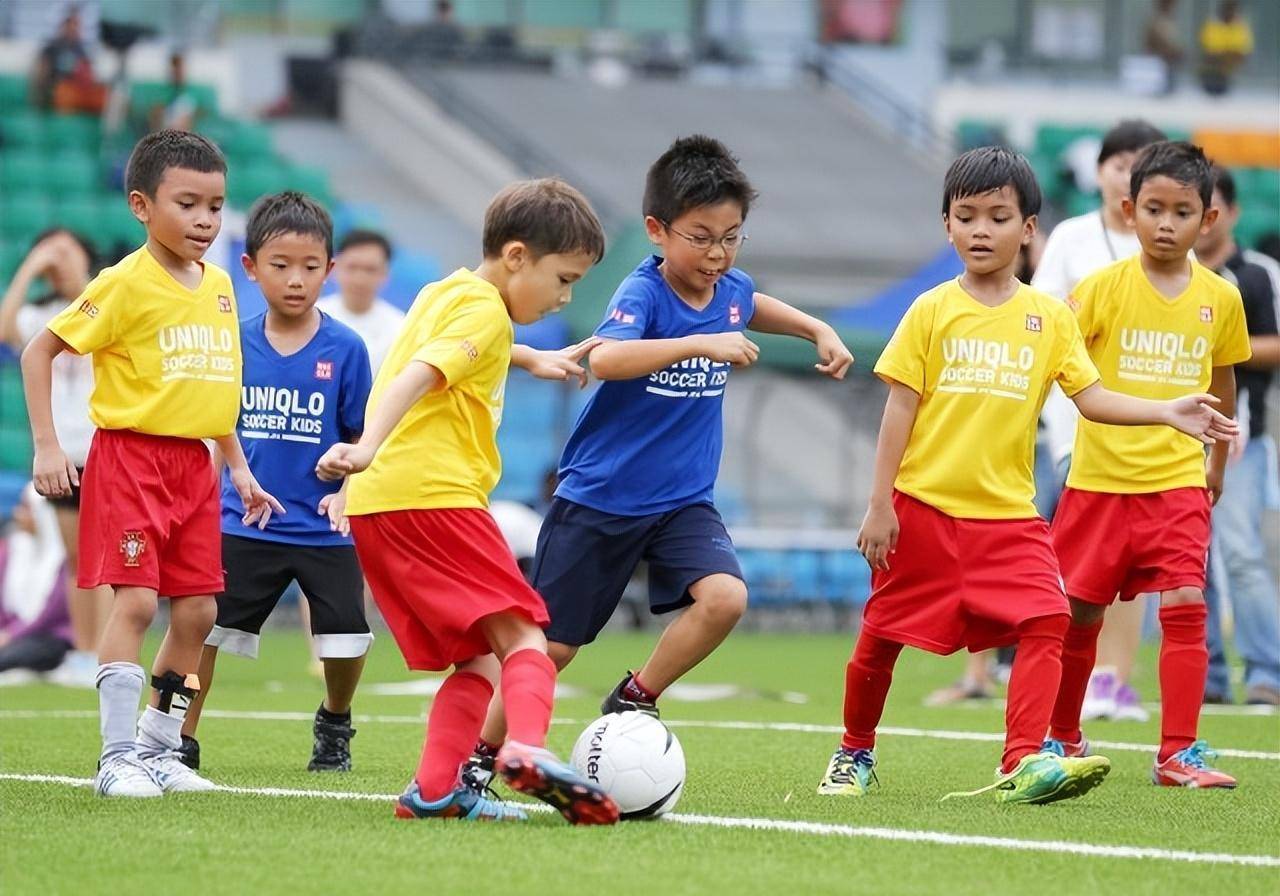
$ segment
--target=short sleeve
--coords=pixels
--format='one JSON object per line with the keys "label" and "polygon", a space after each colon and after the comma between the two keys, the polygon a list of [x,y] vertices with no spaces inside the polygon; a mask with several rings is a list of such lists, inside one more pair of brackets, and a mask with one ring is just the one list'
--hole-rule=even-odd
{"label": "short sleeve", "polygon": [[1221,321],[1213,349],[1213,367],[1223,367],[1237,364],[1249,359],[1252,354],[1245,317],[1243,304],[1239,290],[1233,285],[1227,284],[1227,289],[1224,293],[1224,299],[1220,305]]}
{"label": "short sleeve", "polygon": [[412,360],[429,364],[439,370],[450,387],[456,386],[463,381],[474,371],[485,356],[504,340],[511,341],[512,324],[501,302],[472,295],[460,298],[437,318],[431,332],[420,334],[420,348],[412,355]]}
{"label": "short sleeve", "polygon": [[908,309],[874,368],[875,374],[888,381],[898,382],[919,394],[924,392],[928,350],[934,314],[934,306],[917,299]]}
{"label": "short sleeve", "polygon": [[1087,348],[1097,336],[1096,322],[1105,319],[1105,313],[1099,309],[1100,296],[1092,276],[1082,281],[1067,295],[1066,302],[1067,306],[1075,316],[1078,330],[1083,339],[1083,345]]}
{"label": "short sleeve", "polygon": [[101,273],[86,288],[79,298],[71,303],[48,324],[48,329],[60,338],[76,353],[86,355],[105,348],[116,342],[123,318],[127,311],[127,300],[119,279]]}
{"label": "short sleeve", "polygon": [[652,294],[642,280],[630,278],[621,285],[612,298],[606,311],[603,322],[596,328],[595,335],[609,339],[626,340],[644,338],[652,313]]}
{"label": "short sleeve", "polygon": [[340,385],[339,406],[339,438],[344,441],[351,441],[359,437],[365,426],[365,411],[371,389],[372,375],[368,352],[362,340],[355,336],[350,348],[348,362],[343,368],[344,374]]}
{"label": "short sleeve", "polygon": [[1075,321],[1069,315],[1063,315],[1060,322],[1063,335],[1059,342],[1061,351],[1054,364],[1053,377],[1067,396],[1072,397],[1099,380],[1100,375],[1086,348],[1081,332]]}

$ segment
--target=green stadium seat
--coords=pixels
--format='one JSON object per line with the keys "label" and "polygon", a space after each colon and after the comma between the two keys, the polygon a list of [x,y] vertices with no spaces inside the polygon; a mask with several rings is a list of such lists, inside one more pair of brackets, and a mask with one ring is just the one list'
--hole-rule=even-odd
{"label": "green stadium seat", "polygon": [[38,114],[31,112],[6,113],[0,120],[0,144],[7,149],[16,147],[37,148],[44,144],[44,118]]}
{"label": "green stadium seat", "polygon": [[1096,136],[1100,137],[1103,133],[1101,129],[1091,126],[1043,124],[1037,130],[1035,141],[1035,153],[1057,159],[1064,149],[1073,142],[1081,137]]}
{"label": "green stadium seat", "polygon": [[959,122],[956,129],[956,139],[958,150],[962,152],[975,148],[988,145],[1001,145],[1007,143],[1007,139],[1003,125],[998,122],[967,119]]}
{"label": "green stadium seat", "polygon": [[1280,214],[1275,206],[1265,206],[1242,204],[1241,212],[1235,228],[1234,234],[1238,244],[1248,248],[1255,248],[1260,237],[1268,233],[1280,231]]}
{"label": "green stadium seat", "polygon": [[202,118],[197,124],[197,131],[215,144],[226,153],[229,145],[237,128],[237,122],[212,115],[206,118]]}
{"label": "green stadium seat", "polygon": [[100,200],[101,236],[94,240],[96,246],[100,240],[110,248],[125,249],[129,251],[143,244],[146,237],[145,229],[132,214],[126,202],[120,197],[113,197],[109,200],[105,199]]}
{"label": "green stadium seat", "polygon": [[1032,153],[1028,159],[1046,200],[1056,203],[1064,201],[1066,188],[1062,175],[1062,165],[1057,156],[1048,155],[1039,153]]}
{"label": "green stadium seat", "polygon": [[92,195],[99,191],[103,185],[98,162],[95,156],[82,152],[77,153],[69,152],[52,156],[47,164],[45,186],[49,197],[55,201],[75,196]]}
{"label": "green stadium seat", "polygon": [[28,249],[28,243],[16,241],[0,240],[0,281],[7,284],[25,257]]}
{"label": "green stadium seat", "polygon": [[28,243],[39,232],[52,224],[52,206],[46,199],[27,194],[16,197],[6,196],[3,204],[0,208],[0,235],[9,240]]}
{"label": "green stadium seat", "polygon": [[272,157],[274,153],[271,131],[264,126],[251,122],[239,122],[223,143],[222,148],[228,155],[236,157],[238,162],[261,162]]}
{"label": "green stadium seat", "polygon": [[55,204],[53,219],[54,226],[66,227],[85,238],[101,253],[107,252],[114,243],[104,223],[107,217],[106,202],[123,204],[123,200],[115,195],[105,198],[98,195],[65,198]]}
{"label": "green stadium seat", "polygon": [[1083,215],[1098,209],[1101,203],[1100,194],[1093,192],[1084,192],[1073,188],[1067,191],[1065,205],[1065,212],[1067,216],[1072,217]]}
{"label": "green stadium seat", "polygon": [[97,117],[84,115],[52,115],[45,120],[44,144],[51,152],[63,152],[72,151],[98,153],[101,142],[101,122]]}
{"label": "green stadium seat", "polygon": [[228,177],[228,193],[231,204],[239,208],[246,210],[261,196],[287,188],[288,184],[288,171],[283,166],[268,161],[240,166],[232,165]]}
{"label": "green stadium seat", "polygon": [[29,84],[26,76],[5,74],[0,76],[0,112],[8,113],[16,110],[25,109],[29,104]]}
{"label": "green stadium seat", "polygon": [[28,149],[10,149],[0,154],[0,192],[6,193],[37,192],[43,189],[46,183],[47,161],[42,153]]}
{"label": "green stadium seat", "polygon": [[323,204],[329,204],[329,186],[327,173],[322,169],[310,166],[295,165],[286,168],[283,178],[284,187],[305,193]]}
{"label": "green stadium seat", "polygon": [[1254,204],[1280,207],[1280,170],[1261,168],[1246,168],[1233,171],[1236,183],[1238,199],[1242,204]]}

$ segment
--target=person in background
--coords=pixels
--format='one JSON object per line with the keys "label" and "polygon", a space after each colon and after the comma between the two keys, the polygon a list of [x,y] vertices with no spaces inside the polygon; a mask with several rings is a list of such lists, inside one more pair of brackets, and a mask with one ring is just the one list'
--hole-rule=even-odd
{"label": "person in background", "polygon": [[[59,227],[39,234],[0,300],[0,340],[19,352],[58,314],[84,292],[95,264],[93,249],[82,236]],[[108,588],[84,589],[77,587],[74,579],[78,555],[79,489],[75,488],[69,496],[50,498],[66,554],[67,600],[71,620],[73,648],[49,680],[65,686],[91,688],[98,668],[97,645],[111,609],[111,594]],[[63,352],[53,363],[53,409],[55,426],[68,457],[78,470],[83,470],[94,430],[88,414],[89,398],[93,388],[92,361],[87,357]],[[47,284],[47,291],[32,299],[31,291],[39,280]]]}
{"label": "person in background", "polygon": [[1202,57],[1201,70],[1201,83],[1207,94],[1218,96],[1228,92],[1236,73],[1254,49],[1254,38],[1249,22],[1242,14],[1238,0],[1224,0],[1219,5],[1217,15],[1206,19],[1201,29],[1199,37]]}
{"label": "person in background", "polygon": [[1280,348],[1275,297],[1267,271],[1248,260],[1232,236],[1239,213],[1234,179],[1228,170],[1215,165],[1212,205],[1220,211],[1216,224],[1196,242],[1196,251],[1200,262],[1240,288],[1253,357],[1235,368],[1241,436],[1233,444],[1224,476],[1222,496],[1213,511],[1212,547],[1206,601],[1209,608],[1209,637],[1210,667],[1205,702],[1232,703],[1231,687],[1221,631],[1221,604],[1224,593],[1231,603],[1237,650],[1245,662],[1246,701],[1252,704],[1280,705],[1280,595],[1268,565],[1264,529],[1264,500],[1268,486],[1267,399],[1280,359]]}
{"label": "person in background", "polygon": [[1177,0],[1156,0],[1150,17],[1147,23],[1144,38],[1144,48],[1147,53],[1160,59],[1164,67],[1164,95],[1172,93],[1176,86],[1177,76],[1185,51],[1179,32],[1176,13]]}
{"label": "person in background", "polygon": [[54,510],[28,485],[13,512],[13,527],[0,541],[0,684],[9,685],[27,683],[59,667],[72,645],[72,630],[68,612],[65,559]]}
{"label": "person in background", "polygon": [[107,88],[95,79],[90,58],[82,36],[81,21],[78,7],[73,5],[68,8],[56,34],[41,50],[37,58],[31,81],[32,100],[38,107],[60,113],[101,113],[106,102]]}
{"label": "person in background", "polygon": [[370,357],[370,361],[375,377],[397,334],[406,315],[378,295],[388,280],[393,252],[391,244],[383,234],[369,230],[352,230],[339,242],[335,268],[338,293],[320,300],[319,309],[357,332],[364,341]]}
{"label": "person in background", "polygon": [[170,92],[164,103],[157,103],[147,110],[147,119],[150,131],[165,128],[187,131],[194,129],[199,111],[197,99],[187,86],[185,67],[185,56],[180,52],[174,51],[169,58],[169,84]]}

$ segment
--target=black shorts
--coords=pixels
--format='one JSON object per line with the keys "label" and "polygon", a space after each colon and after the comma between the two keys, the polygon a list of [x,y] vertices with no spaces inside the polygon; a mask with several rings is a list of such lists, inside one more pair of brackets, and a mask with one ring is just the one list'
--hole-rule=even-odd
{"label": "black shorts", "polygon": [[353,658],[365,655],[373,639],[364,611],[364,582],[353,545],[310,547],[222,534],[222,554],[226,580],[225,591],[217,596],[217,621],[205,643],[231,653],[257,658],[260,629],[291,582],[297,581],[309,603],[312,635],[319,658]]}
{"label": "black shorts", "polygon": [[707,576],[721,573],[744,578],[732,543],[717,509],[709,503],[694,504],[658,514],[630,518],[606,513],[557,497],[552,503],[540,531],[531,582],[546,602],[551,621],[545,632],[548,640],[576,646],[592,642],[610,619],[640,561],[647,561],[649,572],[649,602],[652,613],[663,613],[692,604],[689,587]]}

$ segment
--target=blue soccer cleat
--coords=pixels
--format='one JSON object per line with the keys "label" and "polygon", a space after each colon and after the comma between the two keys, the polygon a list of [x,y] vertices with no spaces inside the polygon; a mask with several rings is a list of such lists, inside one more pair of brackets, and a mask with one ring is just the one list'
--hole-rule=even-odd
{"label": "blue soccer cleat", "polygon": [[427,801],[422,798],[415,780],[399,798],[395,810],[396,817],[405,819],[444,818],[474,821],[527,821],[527,814],[517,807],[482,795],[472,788],[461,785],[439,800]]}

